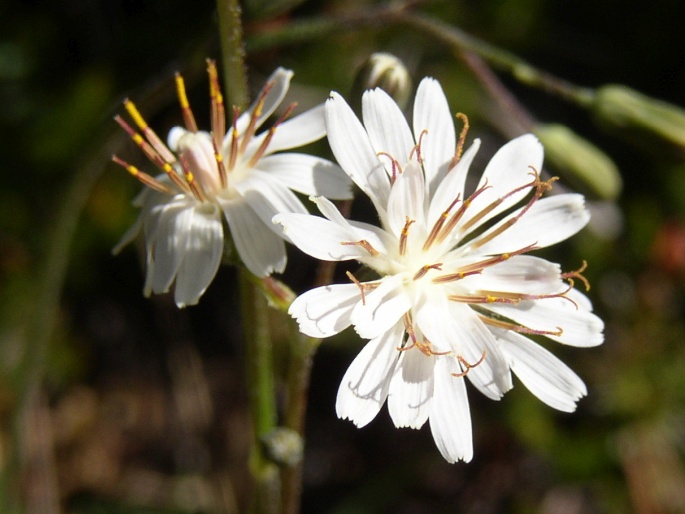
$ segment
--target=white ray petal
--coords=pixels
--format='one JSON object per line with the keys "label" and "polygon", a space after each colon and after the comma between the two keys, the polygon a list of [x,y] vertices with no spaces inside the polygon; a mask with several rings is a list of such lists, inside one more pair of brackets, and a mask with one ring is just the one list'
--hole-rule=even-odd
{"label": "white ray petal", "polygon": [[[281,123],[276,129],[270,142],[267,150],[267,154],[285,150],[305,145],[317,141],[326,135],[324,112],[324,104],[321,104]],[[261,140],[267,134],[266,130],[259,138],[255,138],[255,143],[261,146]]]}
{"label": "white ray petal", "polygon": [[267,156],[259,161],[258,168],[268,174],[271,179],[279,182],[285,186],[306,195],[324,196],[333,199],[352,199],[352,184],[348,176],[336,165],[325,159],[307,154],[293,153],[285,153]]}
{"label": "white ray petal", "polygon": [[167,292],[176,275],[184,256],[193,207],[186,202],[181,201],[159,206],[152,210],[159,214],[155,234],[146,235],[152,244],[153,258],[155,263],[151,286],[153,292],[159,294]]}
{"label": "white ray petal", "polygon": [[400,346],[403,332],[402,324],[398,324],[382,335],[369,341],[353,361],[344,375],[339,388],[336,401],[336,413],[340,419],[349,419],[358,427],[362,427],[369,423],[378,413],[387,397],[392,375],[399,356],[396,348]]}
{"label": "white ray petal", "polygon": [[494,334],[504,340],[503,347],[512,370],[529,390],[542,401],[553,408],[567,412],[575,411],[577,401],[588,393],[582,380],[565,364],[546,349],[523,336],[510,331],[498,330]]}
{"label": "white ray petal", "polygon": [[425,236],[425,217],[426,201],[423,171],[416,161],[410,161],[402,173],[398,175],[392,186],[387,207],[388,224],[392,233],[399,237],[408,219],[416,223],[410,229],[410,233],[422,240]]}
{"label": "white ray petal", "polygon": [[380,157],[389,175],[400,172],[397,169],[393,170],[393,158],[401,167],[405,164],[415,144],[411,131],[403,114],[393,99],[381,88],[365,91],[362,97],[362,111],[363,123],[376,154],[385,153]]}
{"label": "white ray petal", "polygon": [[[424,78],[418,87],[414,104],[413,119],[414,138],[421,139],[421,156],[426,174],[426,181],[431,194],[436,191],[438,186],[447,172],[448,167],[453,158],[456,147],[456,138],[454,125],[450,109],[443,91],[438,81],[431,78]],[[425,129],[425,135],[421,136]]]}
{"label": "white ray petal", "polygon": [[209,213],[202,212],[196,208],[193,213],[186,245],[184,257],[177,274],[174,296],[177,306],[181,307],[196,304],[213,279],[218,269],[223,251],[223,230],[218,208],[213,212]]}
{"label": "white ray petal", "polygon": [[339,333],[351,324],[350,315],[354,307],[361,299],[360,290],[356,284],[335,284],[321,287],[310,290],[297,297],[290,306],[288,312],[299,324],[300,331],[312,337],[325,338]]}
{"label": "white ray petal", "polygon": [[396,275],[389,275],[382,278],[379,286],[365,294],[365,301],[357,304],[353,310],[351,318],[357,333],[364,338],[375,338],[397,323],[407,311],[411,308],[412,302],[403,285],[404,277]]}
{"label": "white ray petal", "polygon": [[390,181],[369,140],[368,134],[350,107],[339,94],[332,92],[331,96],[325,105],[326,125],[329,143],[337,161],[355,183],[372,201],[381,215],[385,210],[390,189]]}
{"label": "white ray petal", "polygon": [[280,273],[284,270],[286,263],[285,243],[271,228],[266,225],[244,199],[239,198],[231,201],[223,201],[221,205],[230,229],[231,236],[241,259],[248,269],[258,277],[265,277],[274,272]]}
{"label": "white ray petal", "polygon": [[421,428],[430,415],[431,400],[433,393],[434,356],[427,356],[417,349],[413,348],[402,352],[390,385],[388,397],[388,409],[391,417],[396,427],[409,427],[415,429]]}
{"label": "white ray petal", "polygon": [[434,390],[429,421],[432,434],[439,451],[448,462],[453,463],[459,460],[469,462],[473,456],[473,447],[470,411],[464,379],[455,377],[450,374],[456,371],[450,367],[450,358],[438,358],[435,365],[434,380]]}

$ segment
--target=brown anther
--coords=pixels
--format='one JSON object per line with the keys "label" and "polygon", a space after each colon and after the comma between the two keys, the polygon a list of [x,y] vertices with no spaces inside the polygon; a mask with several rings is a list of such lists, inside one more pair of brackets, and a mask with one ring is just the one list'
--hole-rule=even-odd
{"label": "brown anther", "polygon": [[200,184],[196,181],[193,173],[186,159],[181,154],[180,160],[183,170],[185,178],[187,185],[192,193],[198,201],[203,202],[207,199],[206,195],[200,186]]}
{"label": "brown anther", "polygon": [[362,305],[366,305],[365,300],[365,290],[372,290],[376,288],[378,284],[370,283],[363,283],[358,280],[351,272],[347,271],[346,274],[347,276],[360,290]]}
{"label": "brown anther", "polygon": [[236,164],[238,156],[239,150],[239,133],[237,127],[237,120],[240,115],[240,110],[234,106],[233,109],[233,122],[231,132],[231,141],[229,157],[229,161],[227,169],[228,171],[232,171]]}
{"label": "brown anther", "polygon": [[427,251],[431,246],[436,239],[445,222],[449,216],[450,211],[451,211],[460,199],[460,194],[458,194],[456,198],[452,201],[448,207],[440,216],[432,228],[424,243],[423,247],[423,251]]}
{"label": "brown anther", "polygon": [[125,169],[142,183],[147,186],[162,193],[173,195],[174,191],[166,184],[159,181],[148,174],[141,171],[136,167],[132,165],[115,155],[112,155],[112,161]]}
{"label": "brown anther", "polygon": [[414,281],[421,279],[422,277],[426,275],[429,270],[433,269],[437,270],[441,270],[442,263],[437,263],[435,264],[422,266],[416,273],[413,278]]}
{"label": "brown anther", "polygon": [[284,120],[288,118],[297,105],[297,103],[293,101],[269,130],[264,138],[257,151],[253,154],[248,163],[248,167],[253,167],[261,158],[265,153],[275,133],[277,128]]}
{"label": "brown anther", "polygon": [[466,136],[470,127],[468,119],[466,115],[462,113],[457,113],[456,116],[458,118],[463,122],[463,126],[459,136],[454,156],[448,168],[448,171],[452,170],[458,163],[463,153],[463,149],[465,141]]}
{"label": "brown anther", "polygon": [[341,242],[340,245],[353,246],[360,246],[366,250],[372,256],[378,256],[379,252],[366,240],[362,240],[355,242]]}
{"label": "brown anther", "polygon": [[225,117],[225,109],[217,72],[215,60],[207,59],[207,70],[209,78],[211,105],[211,126],[217,148],[221,148],[221,139],[224,135],[226,122]]}
{"label": "brown anther", "polygon": [[268,94],[274,86],[274,82],[268,82],[261,91],[256,104],[252,112],[248,126],[243,135],[240,145],[240,154],[244,153],[248,143],[252,138],[256,132],[258,119],[261,117],[264,104]]}
{"label": "brown anther", "polygon": [[534,329],[503,320],[495,319],[479,314],[479,319],[485,323],[495,327],[513,331],[514,332],[532,335],[554,336],[559,337],[563,334],[563,329],[557,325],[556,329],[558,330],[550,331],[540,330]]}
{"label": "brown anther", "polygon": [[583,260],[582,266],[578,270],[570,272],[564,273],[560,276],[564,279],[569,280],[573,286],[573,278],[576,278],[583,282],[585,287],[585,290],[588,291],[590,290],[590,284],[586,277],[581,274],[586,270],[587,266],[587,261]]}
{"label": "brown anther", "polygon": [[413,159],[412,158],[415,152],[416,154],[416,159],[419,164],[423,164],[422,156],[421,151],[421,146],[423,138],[429,132],[424,128],[419,135],[419,140],[415,146],[412,149],[409,155],[409,159]]}
{"label": "brown anther", "polygon": [[405,219],[405,224],[401,232],[399,243],[399,249],[400,255],[405,255],[406,253],[407,242],[408,238],[409,228],[411,224],[415,223],[415,220],[411,220],[408,216]]}
{"label": "brown anther", "polygon": [[471,364],[461,355],[457,356],[457,359],[464,369],[461,373],[452,373],[452,376],[459,378],[466,376],[470,370],[476,367],[482,363],[486,359],[487,352],[484,350],[479,360],[475,363]]}
{"label": "brown anther", "polygon": [[392,171],[391,178],[391,184],[394,184],[398,173],[402,173],[401,167],[399,163],[393,156],[386,152],[381,151],[376,154],[379,157],[383,156],[388,158],[391,162],[391,167]]}
{"label": "brown anther", "polygon": [[[444,241],[461,219],[466,211],[470,206],[475,198],[491,187],[488,185],[487,178],[485,184],[472,193],[462,204],[440,231],[436,238],[438,242]],[[466,228],[472,223],[470,222],[463,227]]]}
{"label": "brown anther", "polygon": [[[222,188],[226,188],[228,183],[227,172],[224,164],[223,157],[221,153],[217,142],[215,137],[212,137],[212,139],[214,154],[215,159],[219,173],[220,181]],[[211,135],[214,136],[214,134]]]}

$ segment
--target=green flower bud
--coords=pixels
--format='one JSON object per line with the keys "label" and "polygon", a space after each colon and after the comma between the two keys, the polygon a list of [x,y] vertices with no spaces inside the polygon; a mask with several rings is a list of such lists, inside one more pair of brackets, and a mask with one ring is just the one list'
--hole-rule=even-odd
{"label": "green flower bud", "polygon": [[406,106],[412,87],[411,77],[405,65],[396,57],[388,53],[372,53],[358,71],[352,91],[354,99],[361,98],[362,91],[379,87],[388,93],[402,109]]}
{"label": "green flower bud", "polygon": [[599,124],[612,131],[618,132],[630,138],[635,142],[644,146],[649,146],[661,143],[660,149],[665,141],[680,156],[685,155],[685,110],[677,106],[649,97],[622,85],[605,85],[598,89],[590,106]]}
{"label": "green flower bud", "polygon": [[557,124],[542,124],[534,127],[533,132],[539,137],[545,148],[545,160],[549,163],[563,175],[564,179],[581,191],[598,199],[609,200],[617,199],[622,187],[622,180],[617,167],[609,156],[600,149],[565,126]]}

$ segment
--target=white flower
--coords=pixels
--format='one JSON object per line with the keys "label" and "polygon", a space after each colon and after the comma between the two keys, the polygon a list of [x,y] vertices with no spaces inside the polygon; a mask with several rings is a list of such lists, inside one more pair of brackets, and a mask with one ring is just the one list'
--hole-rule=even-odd
{"label": "white flower", "polygon": [[539,180],[544,151],[533,135],[520,136],[500,149],[488,164],[474,192],[465,194],[466,175],[479,146],[478,140],[462,155],[443,90],[434,79],[424,79],[418,88],[413,111],[413,134],[397,105],[381,90],[367,91],[363,97],[363,126],[340,96],[333,93],[326,105],[326,120],[329,142],[338,162],[375,205],[382,227],[346,220],[328,199],[312,198],[325,218],[303,214],[282,214],[274,217],[294,244],[317,259],[336,261],[356,260],[374,270],[380,278],[362,283],[349,273],[352,283],[321,287],[300,295],[289,308],[304,333],[314,337],[329,337],[352,325],[368,342],[349,367],[338,390],[336,409],[339,417],[350,419],[360,428],[372,420],[386,401],[395,426],[419,429],[428,419],[438,449],[449,462],[472,459],[472,434],[465,378],[487,397],[497,400],[512,387],[511,370],[540,400],[561,411],[574,411],[576,401],[587,393],[584,384],[574,372],[526,335],[543,335],[562,344],[585,347],[601,344],[603,324],[584,295],[573,288],[573,277],[585,281],[579,272],[563,274],[557,265],[527,254],[532,250],[552,245],[578,232],[589,220],[582,196],[573,193],[539,198],[552,183]]}
{"label": "white flower", "polygon": [[274,153],[313,142],[325,136],[323,104],[285,122],[294,105],[290,106],[272,128],[259,134],[255,133],[281,103],[289,87],[293,72],[280,68],[274,72],[252,106],[242,114],[234,110],[234,123],[225,135],[225,113],[215,65],[209,61],[212,133],[198,130],[187,100],[182,77],[176,75],[178,93],[186,128],[174,127],[169,133],[167,145],[161,142],[130,101],[125,102],[126,109],[142,133],[144,138],[118,116],[117,120],[144,152],[165,173],[155,179],[115,156],[114,160],[150,187],[134,202],[143,209],[138,219],[116,247],[115,252],[136,237],[142,228],[144,233],[147,258],[145,294],[167,292],[175,279],[175,302],[180,307],[197,303],[215,275],[224,250],[223,213],[238,255],[249,271],[260,277],[285,270],[286,254],[281,232],[270,221],[279,212],[308,212],[291,189],[309,195],[323,195],[341,199],[351,198],[351,182],[338,166],[325,159],[298,153]]}

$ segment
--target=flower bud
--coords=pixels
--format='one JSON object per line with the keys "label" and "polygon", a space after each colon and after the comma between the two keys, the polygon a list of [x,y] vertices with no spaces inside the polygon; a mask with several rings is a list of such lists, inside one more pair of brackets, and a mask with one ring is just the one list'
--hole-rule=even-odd
{"label": "flower bud", "polygon": [[390,53],[372,53],[358,71],[352,91],[354,98],[361,98],[362,91],[379,87],[388,93],[402,109],[406,106],[411,91],[412,85],[410,74],[401,60]]}
{"label": "flower bud", "polygon": [[685,110],[672,104],[649,97],[622,85],[605,85],[598,89],[591,104],[591,109],[600,124],[610,130],[624,134],[637,143],[645,146],[667,142],[679,156],[685,155]]}
{"label": "flower bud", "polygon": [[583,192],[600,199],[607,200],[613,200],[619,196],[622,186],[622,182],[620,174],[612,159],[600,149],[565,126],[557,124],[543,124],[535,126],[533,131],[544,145],[546,161],[561,172],[565,180]]}
{"label": "flower bud", "polygon": [[260,439],[265,453],[268,458],[279,465],[289,467],[296,465],[302,460],[304,444],[300,435],[294,430],[283,427],[276,427],[269,432],[261,436]]}

